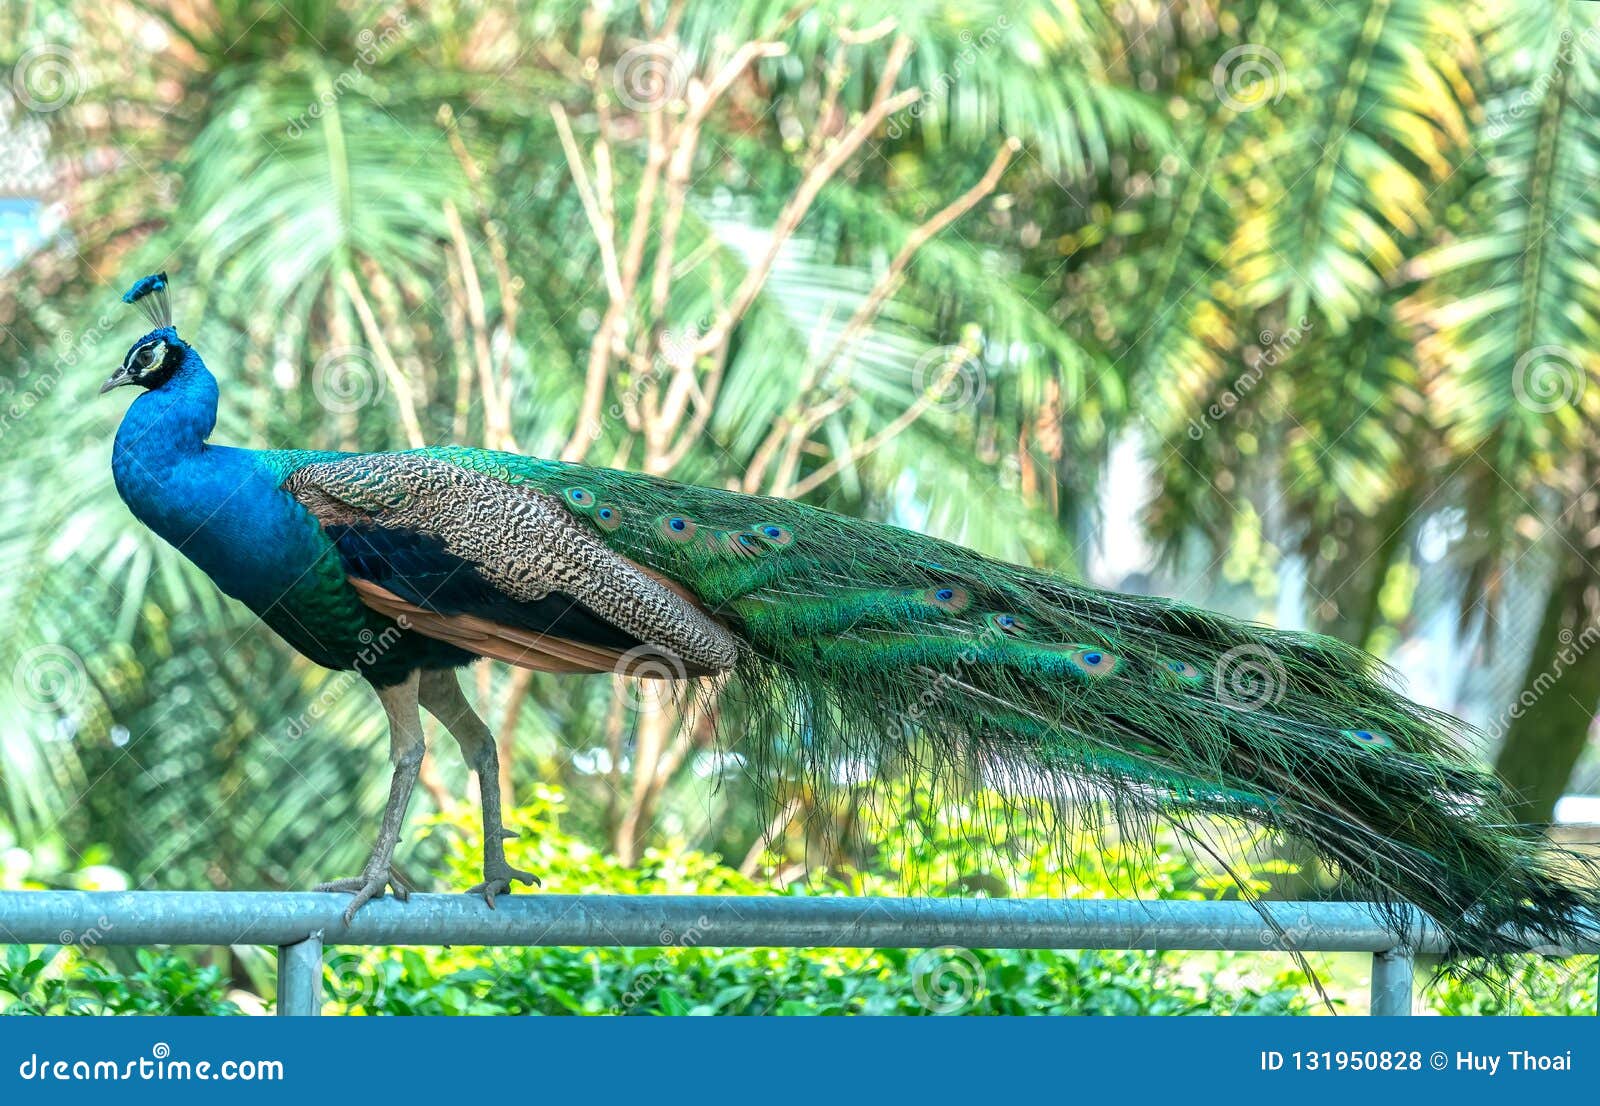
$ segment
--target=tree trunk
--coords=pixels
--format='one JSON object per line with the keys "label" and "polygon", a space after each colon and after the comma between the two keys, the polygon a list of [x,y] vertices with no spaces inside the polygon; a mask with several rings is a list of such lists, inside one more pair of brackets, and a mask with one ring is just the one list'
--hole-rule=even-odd
{"label": "tree trunk", "polygon": [[1516,813],[1520,821],[1542,825],[1552,822],[1554,809],[1583,750],[1600,695],[1600,624],[1595,620],[1600,598],[1600,574],[1587,553],[1586,526],[1576,518],[1561,546],[1563,563],[1546,605],[1536,641],[1532,647],[1519,696],[1502,717],[1505,737],[1494,766],[1510,787]]}

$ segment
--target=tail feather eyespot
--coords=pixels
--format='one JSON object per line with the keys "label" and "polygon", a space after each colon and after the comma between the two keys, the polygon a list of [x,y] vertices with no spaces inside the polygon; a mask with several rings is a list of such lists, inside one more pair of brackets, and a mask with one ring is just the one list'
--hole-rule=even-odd
{"label": "tail feather eyespot", "polygon": [[763,523],[752,528],[752,532],[762,540],[773,546],[784,547],[791,545],[795,539],[792,532],[784,527],[769,523]]}
{"label": "tail feather eyespot", "polygon": [[578,510],[586,513],[592,510],[595,504],[595,496],[589,489],[575,486],[564,489],[563,494],[568,504]]}
{"label": "tail feather eyespot", "polygon": [[925,589],[918,594],[920,599],[948,613],[961,613],[971,605],[971,593],[963,588],[946,585]]}
{"label": "tail feather eyespot", "polygon": [[737,554],[744,556],[758,556],[765,553],[767,549],[756,534],[750,531],[740,531],[727,535],[727,545],[730,550]]}
{"label": "tail feather eyespot", "polygon": [[1375,749],[1384,749],[1393,748],[1395,743],[1391,737],[1380,732],[1366,729],[1341,730],[1343,736],[1362,746]]}
{"label": "tail feather eyespot", "polygon": [[594,517],[597,525],[609,532],[615,532],[622,524],[622,513],[611,504],[601,503],[594,509]]}
{"label": "tail feather eyespot", "polygon": [[1163,669],[1180,682],[1193,686],[1199,686],[1205,684],[1205,675],[1198,667],[1189,662],[1176,659],[1168,659],[1163,662]]}
{"label": "tail feather eyespot", "polygon": [[1067,647],[1067,656],[1070,663],[1081,672],[1092,678],[1103,678],[1112,674],[1121,665],[1121,658],[1107,650],[1096,646],[1073,645]]}
{"label": "tail feather eyespot", "polygon": [[1023,621],[1016,616],[1008,613],[993,612],[985,616],[985,620],[989,626],[1009,636],[1020,636],[1027,632],[1027,628]]}
{"label": "tail feather eyespot", "polygon": [[698,529],[696,523],[692,520],[680,515],[668,515],[659,520],[658,529],[661,535],[671,542],[678,543],[686,543],[693,540]]}

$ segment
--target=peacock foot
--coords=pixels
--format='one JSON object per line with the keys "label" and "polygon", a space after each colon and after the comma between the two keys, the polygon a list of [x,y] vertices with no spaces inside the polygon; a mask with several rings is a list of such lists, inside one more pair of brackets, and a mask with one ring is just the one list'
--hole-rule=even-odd
{"label": "peacock foot", "polygon": [[373,898],[381,896],[387,889],[391,889],[395,898],[400,901],[408,901],[412,889],[411,885],[394,866],[390,865],[383,871],[377,873],[319,883],[311,889],[316,892],[351,893],[354,897],[343,913],[344,924],[349,925],[357,911]]}
{"label": "peacock foot", "polygon": [[486,863],[484,869],[484,880],[468,889],[468,894],[481,894],[489,908],[494,909],[496,894],[511,894],[511,884],[513,880],[540,887],[541,883],[538,877],[531,873],[510,867],[505,861]]}

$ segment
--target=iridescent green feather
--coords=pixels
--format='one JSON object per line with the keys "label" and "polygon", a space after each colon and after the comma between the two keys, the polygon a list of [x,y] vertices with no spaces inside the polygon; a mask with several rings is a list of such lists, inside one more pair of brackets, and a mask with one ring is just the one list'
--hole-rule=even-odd
{"label": "iridescent green feather", "polygon": [[558,496],[611,548],[690,589],[741,637],[745,653],[736,675],[746,700],[771,712],[742,747],[789,754],[823,786],[844,760],[911,761],[929,771],[1023,782],[1036,793],[1085,794],[1108,801],[1130,823],[1161,815],[1185,829],[1200,811],[1248,820],[1307,842],[1361,894],[1388,906],[1397,924],[1407,901],[1433,914],[1460,952],[1482,954],[1508,947],[1505,927],[1520,928],[1557,944],[1587,930],[1596,892],[1570,883],[1570,864],[1537,834],[1512,825],[1496,780],[1468,762],[1460,750],[1459,724],[1397,695],[1368,656],[1332,639],[1276,631],[1163,600],[1117,595],[995,560],[930,537],[785,501],[683,485],[656,478],[465,448],[441,448],[423,453]]}

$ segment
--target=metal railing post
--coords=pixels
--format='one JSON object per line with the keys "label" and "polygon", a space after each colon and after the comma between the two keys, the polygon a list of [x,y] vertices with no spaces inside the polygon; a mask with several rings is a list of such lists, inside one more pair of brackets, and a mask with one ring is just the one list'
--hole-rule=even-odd
{"label": "metal railing post", "polygon": [[1408,1016],[1412,1014],[1412,1002],[1414,971],[1414,953],[1405,947],[1373,953],[1370,989],[1370,1014],[1374,1016]]}
{"label": "metal railing post", "polygon": [[323,944],[321,931],[316,931],[303,940],[278,947],[278,997],[277,1012],[279,1016],[320,1016],[322,1001]]}

